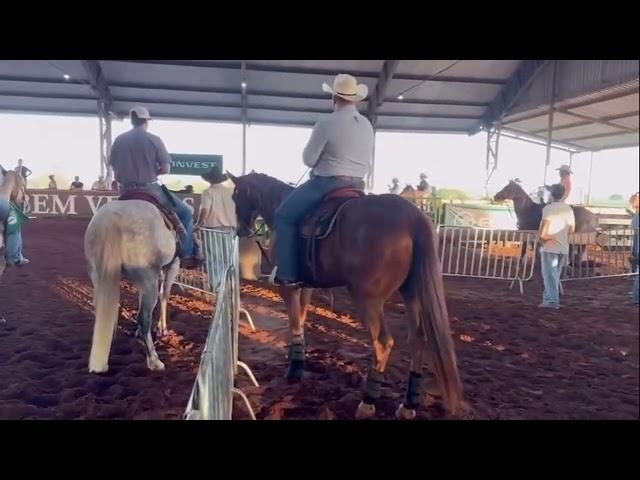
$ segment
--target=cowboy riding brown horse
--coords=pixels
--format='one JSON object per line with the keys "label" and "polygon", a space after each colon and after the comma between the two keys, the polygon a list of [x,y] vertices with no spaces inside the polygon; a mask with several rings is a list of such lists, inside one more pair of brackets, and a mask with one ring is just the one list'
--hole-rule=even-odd
{"label": "cowboy riding brown horse", "polygon": [[[375,403],[380,397],[383,377],[394,341],[384,321],[384,303],[398,290],[402,295],[406,308],[411,354],[410,371],[405,399],[396,412],[398,418],[413,418],[421,400],[421,383],[425,352],[439,382],[446,407],[454,414],[458,413],[462,402],[462,390],[450,328],[437,246],[438,242],[432,223],[419,209],[398,195],[367,195],[350,192],[331,192],[320,207],[303,221],[300,227],[300,259],[305,285],[311,288],[347,287],[360,313],[361,320],[369,327],[374,346],[374,360],[367,376],[362,400],[356,413],[356,418],[368,418],[375,415]],[[235,185],[234,197],[238,219],[240,236],[249,236],[258,213],[273,229],[276,210],[293,188],[283,182],[263,174],[252,173],[239,177],[229,176]],[[290,333],[288,379],[294,383],[303,377],[305,355],[303,334],[311,290],[282,287],[281,292],[289,311]]]}

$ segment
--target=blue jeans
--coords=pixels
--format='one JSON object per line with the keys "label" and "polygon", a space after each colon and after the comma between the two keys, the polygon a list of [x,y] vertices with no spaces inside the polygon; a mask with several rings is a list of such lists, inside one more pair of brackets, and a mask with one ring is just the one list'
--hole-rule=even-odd
{"label": "blue jeans", "polygon": [[559,286],[562,269],[566,261],[567,255],[541,251],[541,257],[542,275],[544,284],[543,303],[544,305],[559,306],[560,302],[559,295]]}
{"label": "blue jeans", "polygon": [[[22,240],[21,231],[19,230],[6,236],[6,245],[5,258],[8,264],[18,263],[22,258]],[[0,199],[0,223],[6,222],[10,211],[10,203],[4,199]]]}
{"label": "blue jeans", "polygon": [[299,276],[299,224],[305,216],[321,204],[324,197],[333,190],[345,187],[351,187],[364,189],[364,183],[362,179],[351,177],[325,177],[315,176],[289,194],[277,211],[275,220],[276,242],[276,261],[278,269],[277,276],[280,281],[293,282],[301,280]]}
{"label": "blue jeans", "polygon": [[187,234],[179,237],[181,247],[179,254],[181,258],[189,258],[196,255],[193,228],[194,222],[192,213],[188,206],[175,195],[170,192],[165,192],[160,185],[150,185],[143,188],[135,188],[136,191],[140,191],[151,195],[158,200],[161,206],[171,211],[175,212],[183,225]]}

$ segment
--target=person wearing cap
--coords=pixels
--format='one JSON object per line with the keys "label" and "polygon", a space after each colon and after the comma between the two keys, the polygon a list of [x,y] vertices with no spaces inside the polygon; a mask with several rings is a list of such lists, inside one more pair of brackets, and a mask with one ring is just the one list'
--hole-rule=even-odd
{"label": "person wearing cap", "polygon": [[575,219],[573,209],[564,202],[565,193],[563,185],[555,184],[550,187],[551,202],[544,207],[542,213],[542,219],[539,229],[539,236],[541,244],[541,262],[544,287],[543,300],[538,307],[560,309],[560,300],[559,295],[561,274],[569,252],[569,235],[575,232]]}
{"label": "person wearing cap", "polygon": [[198,227],[212,228],[228,228],[234,230],[237,228],[237,219],[233,195],[235,186],[225,173],[223,174],[220,167],[216,165],[200,177],[211,185],[201,195],[201,199],[197,224]]}
{"label": "person wearing cap", "polygon": [[170,157],[164,144],[159,137],[148,132],[148,122],[152,119],[146,107],[136,106],[130,112],[130,117],[133,128],[117,137],[114,141],[110,152],[109,161],[116,180],[120,186],[121,194],[130,191],[143,192],[155,198],[161,206],[176,213],[183,225],[186,233],[180,238],[181,249],[179,253],[182,268],[196,268],[202,264],[202,260],[197,256],[197,248],[193,233],[193,214],[189,207],[158,182],[158,175],[170,173]]}
{"label": "person wearing cap", "polygon": [[556,170],[559,172],[560,179],[560,183],[564,188],[564,193],[562,201],[567,201],[571,194],[572,190],[572,171],[570,165],[563,165]]}
{"label": "person wearing cap", "polygon": [[373,153],[374,143],[374,135],[373,128],[369,120],[358,112],[356,105],[367,96],[368,90],[366,85],[358,83],[352,75],[340,74],[335,77],[333,87],[323,83],[323,90],[332,95],[333,112],[317,122],[312,131],[311,136],[303,152],[303,163],[311,169],[310,179],[291,193],[276,212],[275,227],[277,234],[276,251],[277,267],[270,278],[273,283],[288,286],[299,286],[299,275],[298,226],[303,217],[319,205],[328,193],[339,188],[350,187],[364,189],[364,179],[368,172]]}

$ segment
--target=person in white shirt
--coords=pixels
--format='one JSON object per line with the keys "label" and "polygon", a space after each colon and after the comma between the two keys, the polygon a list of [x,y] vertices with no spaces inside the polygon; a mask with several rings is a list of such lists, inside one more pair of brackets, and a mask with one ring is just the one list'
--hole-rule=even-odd
{"label": "person in white shirt", "polygon": [[106,182],[104,176],[101,175],[97,181],[92,184],[91,190],[98,191],[105,191],[109,190],[108,184]]}
{"label": "person in white shirt", "polygon": [[[235,233],[237,226],[237,219],[233,195],[235,186],[225,173],[223,174],[220,166],[214,166],[207,172],[200,176],[211,185],[201,195],[200,207],[197,221],[195,225],[195,229],[202,228],[211,228],[227,230]],[[216,249],[212,251],[208,246],[208,242],[203,242],[202,246],[205,250],[204,254],[206,258],[211,258],[215,264],[219,255],[225,257],[230,253]],[[210,280],[213,285],[218,285],[221,280],[217,275],[221,273],[214,269],[211,270],[207,269]]]}
{"label": "person in white shirt", "polygon": [[558,309],[560,306],[559,289],[561,274],[569,252],[569,235],[575,232],[575,220],[573,210],[570,206],[565,204],[563,200],[565,192],[564,186],[560,184],[550,186],[551,202],[545,206],[542,212],[542,219],[539,230],[539,235],[542,246],[541,251],[541,258],[542,274],[544,285],[543,301],[539,306],[543,308],[553,308]]}
{"label": "person in white shirt", "polygon": [[198,219],[196,223],[197,227],[214,228],[230,228],[234,230],[237,228],[237,220],[235,206],[233,199],[234,185],[227,175],[222,173],[220,167],[214,166],[210,170],[200,176],[211,185],[201,195],[201,199]]}

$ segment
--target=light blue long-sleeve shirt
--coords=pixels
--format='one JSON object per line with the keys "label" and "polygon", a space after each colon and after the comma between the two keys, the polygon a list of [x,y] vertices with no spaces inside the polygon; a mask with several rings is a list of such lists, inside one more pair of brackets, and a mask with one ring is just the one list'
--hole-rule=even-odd
{"label": "light blue long-sleeve shirt", "polygon": [[314,127],[308,143],[303,152],[303,163],[313,169],[313,173],[318,176],[346,176],[364,178],[369,170],[374,148],[374,135],[373,128],[369,120],[358,112],[354,105],[342,105],[326,117],[318,121]]}

